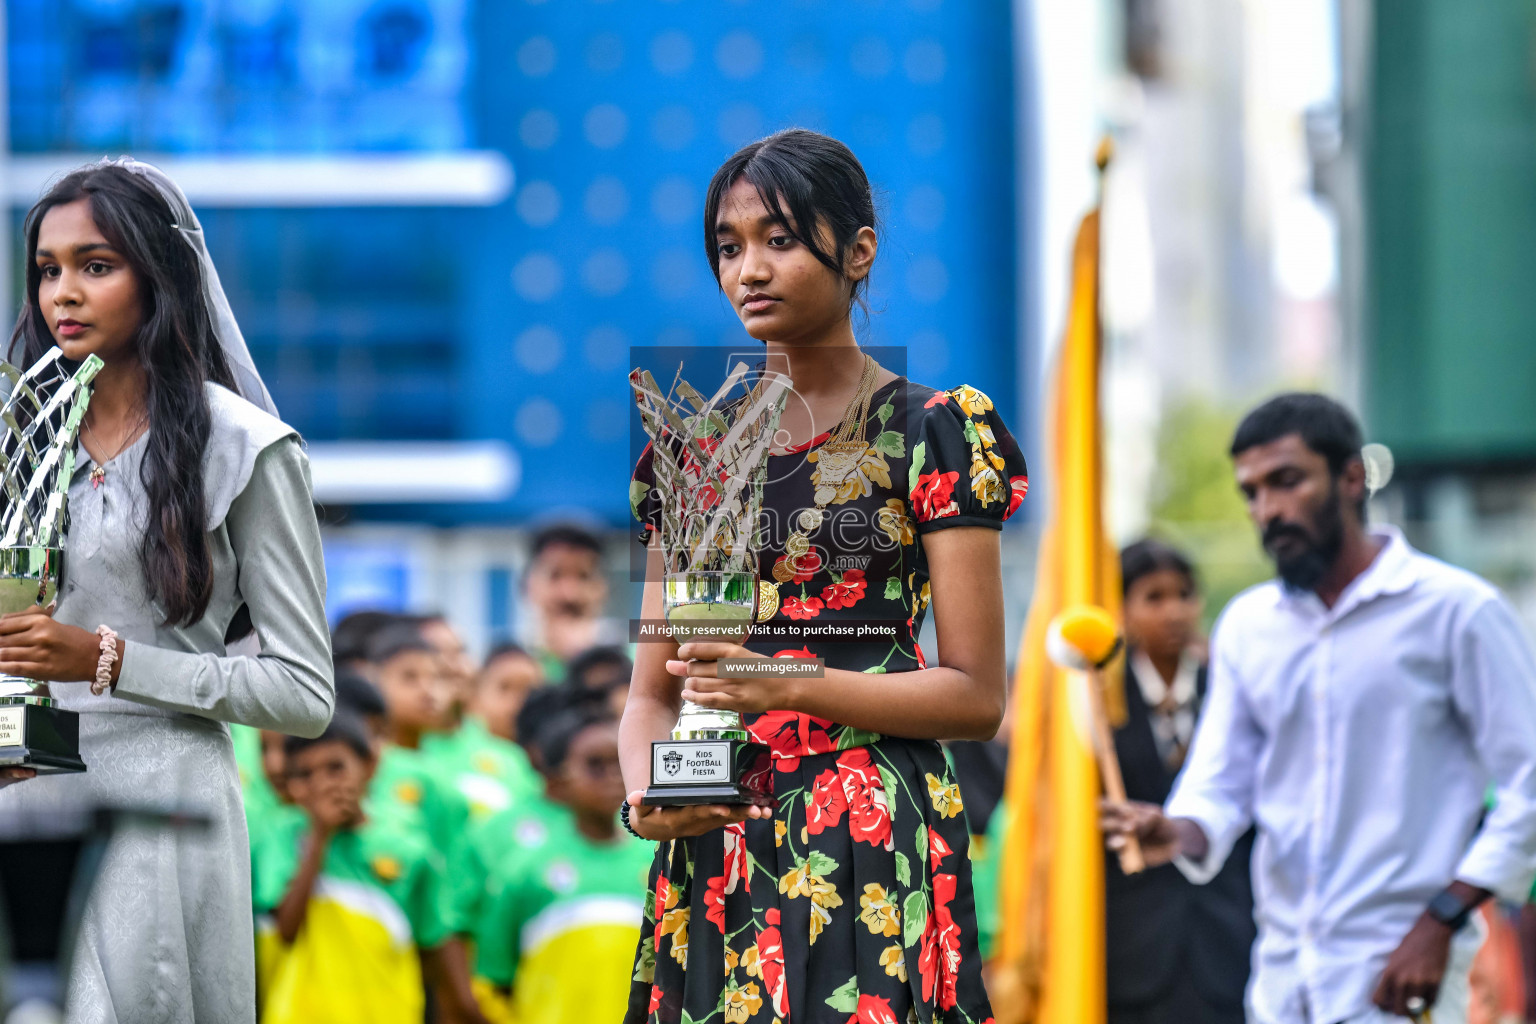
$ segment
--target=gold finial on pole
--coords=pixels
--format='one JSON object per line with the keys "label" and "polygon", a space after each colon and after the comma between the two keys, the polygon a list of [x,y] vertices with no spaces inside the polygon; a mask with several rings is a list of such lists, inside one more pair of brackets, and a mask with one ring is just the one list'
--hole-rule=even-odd
{"label": "gold finial on pole", "polygon": [[1098,170],[1101,174],[1105,172],[1114,155],[1114,143],[1111,135],[1106,133],[1101,139],[1095,153],[1095,163]]}

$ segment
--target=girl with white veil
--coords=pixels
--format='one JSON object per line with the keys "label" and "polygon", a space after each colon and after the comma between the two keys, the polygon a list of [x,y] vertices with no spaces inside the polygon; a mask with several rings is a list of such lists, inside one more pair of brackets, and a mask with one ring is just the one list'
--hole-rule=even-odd
{"label": "girl with white veil", "polygon": [[[56,345],[72,361],[94,354],[103,360],[81,435],[82,450],[69,489],[68,555],[56,608],[0,617],[0,671],[47,681],[62,706],[79,712],[84,774],[35,777],[12,768],[0,797],[0,831],[15,834],[70,809],[107,805],[194,809],[211,817],[209,831],[131,829],[114,837],[88,904],[68,982],[66,1019],[81,1022],[252,1022],[255,1008],[248,840],[228,722],[306,736],[319,735],[330,719],[335,696],[324,605],[324,568],[306,457],[296,432],[278,419],[226,302],[196,218],[179,188],[155,167],[125,159],[83,167],[59,180],[27,215],[25,297],[7,357],[23,369]],[[226,644],[254,630],[260,653],[234,656]]]}

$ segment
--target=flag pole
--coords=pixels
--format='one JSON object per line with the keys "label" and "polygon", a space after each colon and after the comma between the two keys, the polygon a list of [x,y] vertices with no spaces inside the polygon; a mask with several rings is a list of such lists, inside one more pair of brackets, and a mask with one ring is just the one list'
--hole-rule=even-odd
{"label": "flag pole", "polygon": [[[1103,669],[1095,667],[1088,670],[1088,680],[1091,696],[1093,723],[1098,762],[1106,797],[1110,802],[1125,803],[1127,797],[1109,718],[1107,703],[1107,683]],[[1130,875],[1139,873],[1145,869],[1145,861],[1136,835],[1128,835],[1118,854],[1119,863],[1123,874]]]}
{"label": "flag pole", "polygon": [[[1110,801],[1122,803],[1127,799],[1123,778],[1113,738],[1110,685],[1103,666],[1094,666],[1089,671],[1089,682],[1097,758],[1105,794]],[[1097,192],[1095,205],[1102,215],[1105,177],[1115,151],[1112,137],[1106,133],[1095,151],[1095,164],[1097,171]],[[1127,875],[1139,873],[1146,867],[1139,843],[1135,836],[1129,836],[1119,852],[1121,870]],[[1103,352],[1101,340],[1099,362],[1102,370]],[[1099,228],[1102,236],[1102,219]]]}
{"label": "flag pole", "polygon": [[1059,610],[1071,605],[1095,605],[1117,616],[1120,602],[1119,562],[1104,532],[1099,371],[1102,341],[1099,299],[1100,204],[1113,146],[1106,137],[1093,153],[1097,174],[1094,205],[1083,216],[1074,241],[1068,313],[1054,366],[1046,416],[1049,510],[1040,541],[1035,585],[1010,699],[1014,714],[1005,797],[1006,813],[997,855],[998,935],[988,983],[998,1024],[1105,1024],[1104,852],[1097,811],[1103,788],[1094,706],[1102,694],[1107,727],[1116,722],[1119,688],[1113,678],[1104,678],[1102,690],[1092,679],[1055,667],[1045,653],[1048,625]]}

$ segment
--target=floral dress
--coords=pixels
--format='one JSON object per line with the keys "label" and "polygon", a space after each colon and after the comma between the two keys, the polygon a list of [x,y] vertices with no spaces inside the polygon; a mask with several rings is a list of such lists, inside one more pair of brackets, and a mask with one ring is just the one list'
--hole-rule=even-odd
{"label": "floral dress", "polygon": [[[751,736],[771,750],[775,816],[660,844],[652,870],[627,1022],[744,1024],[775,1021],[883,1024],[991,1021],[982,981],[966,828],[959,788],[938,742],[885,736],[786,710],[743,716]],[[931,596],[922,537],[954,525],[999,528],[1026,496],[1027,476],[1022,454],[985,395],[969,386],[942,393],[899,377],[874,392],[863,436],[870,446],[829,503],[792,580],[780,585],[780,607],[745,646],[762,655],[824,658],[828,667],[875,673],[904,672],[927,667],[916,639]],[[802,509],[815,507],[820,436],[789,454],[770,456],[764,499],[768,535],[760,553],[760,576],[768,581]],[[631,483],[632,506],[649,533],[660,517],[647,449]],[[837,623],[885,625],[876,639],[818,636],[824,626]],[[785,639],[798,628],[808,639]]]}

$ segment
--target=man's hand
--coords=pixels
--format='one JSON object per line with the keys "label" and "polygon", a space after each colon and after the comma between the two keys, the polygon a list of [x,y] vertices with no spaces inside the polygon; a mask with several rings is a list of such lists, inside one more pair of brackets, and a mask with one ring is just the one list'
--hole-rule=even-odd
{"label": "man's hand", "polygon": [[[1385,1011],[1402,1016],[1418,1014],[1434,1005],[1446,968],[1453,929],[1426,911],[1418,919],[1388,960],[1373,996],[1373,1002]],[[1487,890],[1459,880],[1453,880],[1446,889],[1464,907],[1475,908],[1492,894]]]}
{"label": "man's hand", "polygon": [[1408,1002],[1416,997],[1424,1002],[1418,1013],[1434,1005],[1447,966],[1452,930],[1426,913],[1421,915],[1402,942],[1390,956],[1372,998],[1374,1003],[1384,1011],[1400,1016],[1409,1016]]}
{"label": "man's hand", "polygon": [[681,645],[678,651],[679,659],[667,661],[667,672],[683,678],[683,698],[707,708],[749,713],[759,713],[775,710],[794,710],[796,678],[773,675],[719,678],[717,662],[723,658],[772,660],[738,645],[719,642],[691,641]]}
{"label": "man's hand", "polygon": [[1167,817],[1158,805],[1134,801],[1116,802],[1105,800],[1100,803],[1100,825],[1108,847],[1117,852],[1125,846],[1127,836],[1134,835],[1140,844],[1142,853],[1148,867],[1157,867],[1168,863],[1181,854],[1197,861],[1203,859],[1208,849],[1207,838],[1197,824],[1187,819]]}

